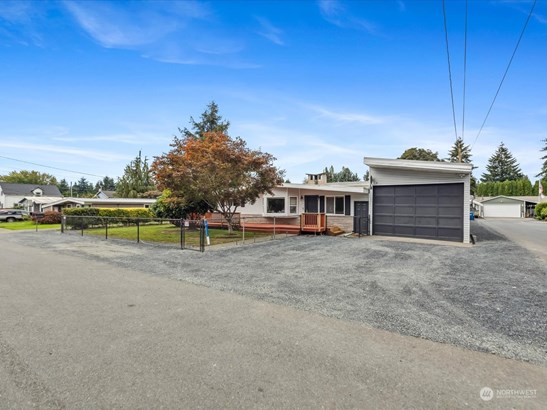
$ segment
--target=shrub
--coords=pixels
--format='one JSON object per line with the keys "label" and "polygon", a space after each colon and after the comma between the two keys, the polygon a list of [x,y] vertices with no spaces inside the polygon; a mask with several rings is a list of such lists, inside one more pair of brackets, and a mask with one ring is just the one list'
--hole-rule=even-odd
{"label": "shrub", "polygon": [[68,216],[66,220],[66,225],[75,229],[84,229],[90,226],[101,225],[102,221],[98,218],[99,214],[99,208],[69,208],[63,210],[63,215]]}
{"label": "shrub", "polygon": [[61,222],[62,216],[61,212],[53,211],[46,211],[42,217],[36,219],[39,224],[60,224]]}
{"label": "shrub", "polygon": [[154,218],[153,214],[149,209],[143,208],[72,208],[64,210],[64,215],[69,216],[67,219],[67,226],[71,226],[75,229],[80,229],[92,226],[104,226],[105,224],[134,223],[141,219],[147,219]]}
{"label": "shrub", "polygon": [[538,203],[535,208],[535,215],[537,219],[544,220],[547,218],[547,202],[540,202],[542,203]]}

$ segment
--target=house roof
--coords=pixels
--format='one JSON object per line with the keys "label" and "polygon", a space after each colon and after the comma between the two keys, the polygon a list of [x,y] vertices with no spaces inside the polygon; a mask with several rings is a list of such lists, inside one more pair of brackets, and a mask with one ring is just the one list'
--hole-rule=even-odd
{"label": "house roof", "polygon": [[339,183],[313,184],[308,184],[284,183],[278,187],[281,188],[290,188],[303,190],[324,191],[346,192],[357,193],[367,193],[369,188],[369,182],[359,181],[361,182],[345,183]]}
{"label": "house roof", "polygon": [[24,197],[21,201],[20,199],[19,203],[22,203],[26,201],[30,201],[36,204],[46,204],[50,203],[54,201],[58,201],[60,199],[57,197],[37,196],[31,196],[27,197]]}
{"label": "house roof", "polygon": [[365,157],[363,162],[371,168],[387,168],[418,171],[433,172],[464,174],[470,174],[472,170],[472,164],[462,163],[457,163],[433,161],[407,160]]}
{"label": "house roof", "polygon": [[5,195],[24,196],[32,196],[32,191],[39,187],[43,192],[43,196],[58,197],[63,197],[57,186],[53,185],[26,184],[13,183],[0,182],[0,187]]}
{"label": "house roof", "polygon": [[110,190],[98,190],[100,191],[96,193],[94,197],[96,197],[98,198],[101,193],[105,195],[109,198],[116,198],[116,191]]}
{"label": "house roof", "polygon": [[51,202],[47,203],[47,206],[51,206],[66,203],[73,203],[83,205],[105,205],[118,204],[122,205],[141,204],[146,204],[150,205],[155,203],[157,199],[137,198],[110,198],[106,199],[92,198],[75,198],[67,197]]}
{"label": "house roof", "polygon": [[512,196],[498,195],[500,196],[490,197],[475,197],[474,201],[481,204],[487,202],[497,199],[501,198],[505,198],[518,201],[535,203],[536,204],[543,201],[538,198],[538,196]]}

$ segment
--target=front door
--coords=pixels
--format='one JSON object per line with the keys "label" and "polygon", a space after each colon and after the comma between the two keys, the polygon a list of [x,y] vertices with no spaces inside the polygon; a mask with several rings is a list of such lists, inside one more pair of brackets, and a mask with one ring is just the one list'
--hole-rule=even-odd
{"label": "front door", "polygon": [[318,206],[319,200],[319,196],[315,195],[311,196],[308,195],[304,197],[305,201],[305,213],[318,213],[319,211],[319,204]]}
{"label": "front door", "polygon": [[368,202],[364,201],[354,201],[354,225],[353,230],[355,233],[368,234]]}

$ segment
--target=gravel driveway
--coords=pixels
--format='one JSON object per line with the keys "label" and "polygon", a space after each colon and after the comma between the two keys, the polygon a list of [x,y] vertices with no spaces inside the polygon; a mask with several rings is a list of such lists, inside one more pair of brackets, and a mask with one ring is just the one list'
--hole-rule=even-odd
{"label": "gravel driveway", "polygon": [[57,232],[31,232],[3,234],[4,239],[57,250],[61,264],[63,253],[101,260],[112,264],[239,294],[347,320],[358,321],[374,327],[536,363],[547,364],[547,270],[540,260],[523,248],[489,229],[483,221],[473,221],[472,230],[479,242],[473,247],[462,247],[375,240],[368,238],[356,238],[300,236],[258,244],[208,250],[204,253],[115,241],[105,241],[99,238],[62,235]]}

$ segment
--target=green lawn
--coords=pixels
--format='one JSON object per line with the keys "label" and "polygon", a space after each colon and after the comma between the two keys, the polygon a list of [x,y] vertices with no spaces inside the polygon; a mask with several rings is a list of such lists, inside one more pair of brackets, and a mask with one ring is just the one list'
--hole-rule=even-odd
{"label": "green lawn", "polygon": [[[0,222],[0,229],[17,230],[36,230],[36,223],[30,220],[25,221],[7,222]],[[62,225],[58,224],[42,224],[44,225],[37,224],[38,229],[60,229]]]}
{"label": "green lawn", "polygon": [[[180,228],[169,224],[161,225],[140,225],[140,240],[146,242],[180,243]],[[242,241],[242,232],[235,231],[230,235],[227,230],[219,229],[209,229],[209,233],[211,245],[215,245],[220,244],[238,241]],[[114,238],[132,240],[137,241],[137,229],[135,225],[128,227],[108,227],[108,238]],[[199,231],[185,230],[185,241],[187,245],[199,246]],[[245,232],[245,240],[253,241],[256,238],[261,238],[271,236],[270,234],[265,233]],[[84,230],[84,235],[88,234],[105,236],[105,228],[94,228]]]}

